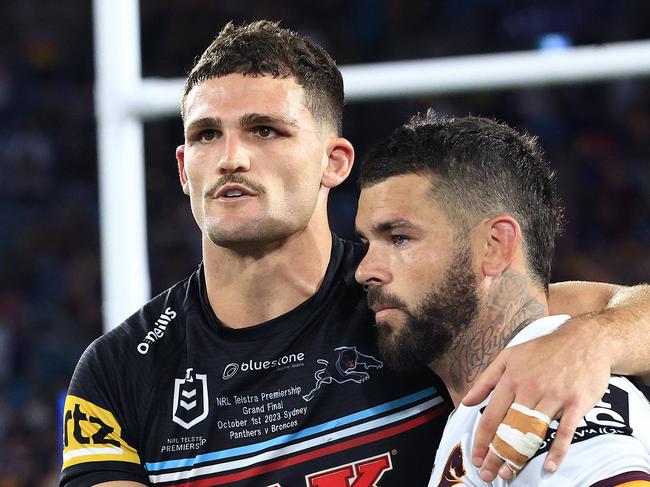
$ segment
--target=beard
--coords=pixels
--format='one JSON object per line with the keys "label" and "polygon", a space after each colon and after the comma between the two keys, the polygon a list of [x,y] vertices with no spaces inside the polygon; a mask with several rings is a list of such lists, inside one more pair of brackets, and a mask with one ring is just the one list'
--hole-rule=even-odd
{"label": "beard", "polygon": [[471,260],[469,249],[465,247],[457,251],[452,262],[445,273],[439,286],[431,289],[413,311],[409,311],[405,303],[395,296],[383,293],[380,289],[371,287],[368,291],[368,305],[378,302],[401,309],[407,316],[401,327],[395,327],[385,322],[377,322],[378,342],[380,351],[388,366],[394,369],[404,371],[434,363],[455,347],[463,334],[478,317],[480,306],[480,302],[477,292],[476,278],[471,268]]}

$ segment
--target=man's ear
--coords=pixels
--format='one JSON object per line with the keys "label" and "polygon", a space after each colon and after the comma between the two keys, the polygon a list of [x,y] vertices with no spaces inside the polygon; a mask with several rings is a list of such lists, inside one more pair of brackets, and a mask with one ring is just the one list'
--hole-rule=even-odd
{"label": "man's ear", "polygon": [[187,195],[189,195],[189,182],[185,168],[184,157],[185,145],[179,145],[176,150],[176,157],[178,166],[179,176],[180,181],[183,191]]}
{"label": "man's ear", "polygon": [[518,222],[509,215],[500,215],[483,222],[478,237],[481,241],[483,251],[481,258],[481,270],[485,276],[491,277],[495,277],[501,274],[511,265],[520,246],[521,238],[521,229]]}
{"label": "man's ear", "polygon": [[350,175],[354,160],[354,149],[351,143],[346,139],[342,137],[337,137],[332,140],[328,147],[328,161],[321,179],[321,184],[330,189],[334,188],[343,182]]}

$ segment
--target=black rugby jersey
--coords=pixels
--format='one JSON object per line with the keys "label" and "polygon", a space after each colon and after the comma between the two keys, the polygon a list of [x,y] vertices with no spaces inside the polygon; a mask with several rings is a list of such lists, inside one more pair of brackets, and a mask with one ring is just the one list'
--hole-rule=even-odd
{"label": "black rugby jersey", "polygon": [[73,376],[65,404],[62,487],[86,486],[110,480],[131,480],[153,485],[205,487],[218,485],[278,487],[299,486],[342,487],[426,485],[449,408],[440,381],[427,369],[401,374],[386,368],[378,352],[372,318],[362,288],[354,280],[354,270],[363,253],[361,247],[334,237],[332,255],[325,278],[317,294],[283,316],[246,329],[228,329],[218,321],[207,301],[202,266],[188,278],[152,300],[120,326],[97,339],[83,354]]}

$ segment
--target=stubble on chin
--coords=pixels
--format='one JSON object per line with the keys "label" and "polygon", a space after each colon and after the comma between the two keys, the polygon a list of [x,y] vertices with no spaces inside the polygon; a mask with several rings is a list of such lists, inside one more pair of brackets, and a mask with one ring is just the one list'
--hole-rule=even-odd
{"label": "stubble on chin", "polygon": [[252,242],[259,242],[260,238],[259,233],[251,231],[253,229],[245,228],[240,229],[236,228],[225,229],[223,225],[220,226],[215,224],[208,227],[204,233],[213,244],[220,247],[228,248],[232,248]]}
{"label": "stubble on chin", "polygon": [[221,222],[212,222],[205,225],[203,233],[213,245],[229,250],[235,253],[258,258],[279,247],[298,231],[283,220],[266,218],[225,225]]}

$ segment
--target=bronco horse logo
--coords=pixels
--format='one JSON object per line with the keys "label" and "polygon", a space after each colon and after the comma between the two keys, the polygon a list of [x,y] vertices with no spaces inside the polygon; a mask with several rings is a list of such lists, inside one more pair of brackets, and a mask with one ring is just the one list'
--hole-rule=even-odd
{"label": "bronco horse logo", "polygon": [[370,378],[369,373],[357,370],[358,366],[362,366],[366,369],[374,368],[379,369],[383,367],[383,363],[371,356],[363,354],[356,349],[356,347],[343,346],[335,349],[337,353],[337,357],[332,363],[323,359],[317,359],[318,363],[325,366],[315,372],[316,386],[307,394],[302,396],[305,401],[310,401],[322,385],[334,382],[340,384],[350,381],[361,383]]}

